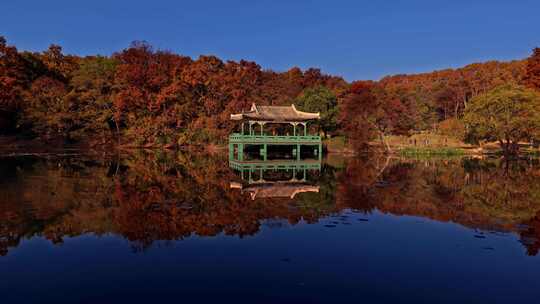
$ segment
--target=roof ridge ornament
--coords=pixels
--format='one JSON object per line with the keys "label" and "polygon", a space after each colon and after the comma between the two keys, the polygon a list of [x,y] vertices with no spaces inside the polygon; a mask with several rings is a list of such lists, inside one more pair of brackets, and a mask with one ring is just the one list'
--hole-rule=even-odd
{"label": "roof ridge ornament", "polygon": [[306,112],[299,110],[297,110],[295,105],[293,104],[291,104],[291,106],[296,113],[303,114],[316,114],[319,116],[318,120],[319,118],[320,120],[320,112],[314,113]]}

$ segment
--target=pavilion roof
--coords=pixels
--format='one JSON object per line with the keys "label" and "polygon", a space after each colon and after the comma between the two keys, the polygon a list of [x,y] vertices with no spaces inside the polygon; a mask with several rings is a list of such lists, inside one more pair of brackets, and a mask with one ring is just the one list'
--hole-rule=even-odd
{"label": "pavilion roof", "polygon": [[313,113],[305,112],[297,110],[294,104],[287,106],[265,106],[257,105],[253,103],[249,111],[236,114],[231,114],[231,120],[241,120],[245,119],[250,120],[259,120],[280,122],[299,121],[305,121],[309,120],[320,119],[320,113]]}

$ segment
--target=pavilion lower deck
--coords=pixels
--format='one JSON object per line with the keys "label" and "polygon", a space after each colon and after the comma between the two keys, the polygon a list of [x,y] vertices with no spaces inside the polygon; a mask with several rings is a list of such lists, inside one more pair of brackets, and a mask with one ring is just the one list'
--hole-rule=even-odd
{"label": "pavilion lower deck", "polygon": [[269,160],[269,148],[278,146],[288,148],[285,146],[290,146],[287,159],[291,157],[297,161],[300,161],[304,152],[311,150],[313,152],[311,156],[320,161],[322,158],[322,142],[320,136],[265,136],[232,134],[229,138],[229,160],[235,160],[244,161],[248,160],[246,157],[246,151],[253,151],[254,147],[257,155],[264,161]]}

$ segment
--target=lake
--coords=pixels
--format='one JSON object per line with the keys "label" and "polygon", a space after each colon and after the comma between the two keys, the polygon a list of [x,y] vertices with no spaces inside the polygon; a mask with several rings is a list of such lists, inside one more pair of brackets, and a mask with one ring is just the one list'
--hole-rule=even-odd
{"label": "lake", "polygon": [[140,151],[121,155],[82,155],[77,153],[0,156],[0,263],[2,303],[140,303],[144,302],[325,303],[516,303],[537,301],[540,287],[540,165],[539,159],[529,158],[508,162],[498,159],[418,157],[414,159],[376,155],[351,158],[329,155],[321,161],[273,161],[244,164],[229,162],[226,155],[157,151]]}

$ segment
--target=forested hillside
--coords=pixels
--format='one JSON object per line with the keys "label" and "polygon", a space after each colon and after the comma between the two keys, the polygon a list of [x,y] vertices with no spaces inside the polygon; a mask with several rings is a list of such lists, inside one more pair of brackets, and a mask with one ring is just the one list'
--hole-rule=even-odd
{"label": "forested hillside", "polygon": [[344,135],[357,147],[363,147],[366,142],[392,134],[409,135],[418,132],[457,128],[455,122],[461,119],[469,103],[476,97],[502,85],[525,85],[537,90],[540,86],[539,49],[528,59],[516,61],[475,63],[458,69],[451,69],[422,74],[389,76],[377,81],[357,81],[349,83],[339,76],[326,75],[316,68],[304,70],[294,67],[284,72],[264,70],[257,63],[246,61],[223,61],[213,56],[201,56],[196,59],[153,48],[145,42],[135,42],[128,48],[109,56],[94,56],[82,57],[64,54],[60,46],[52,45],[45,51],[35,53],[18,50],[0,36],[0,132],[24,138],[36,138],[45,141],[79,142],[128,146],[175,146],[211,142],[222,143],[234,126],[229,120],[229,115],[249,108],[252,103],[279,105],[296,103],[300,109],[322,111],[323,120],[322,131],[329,136]]}

